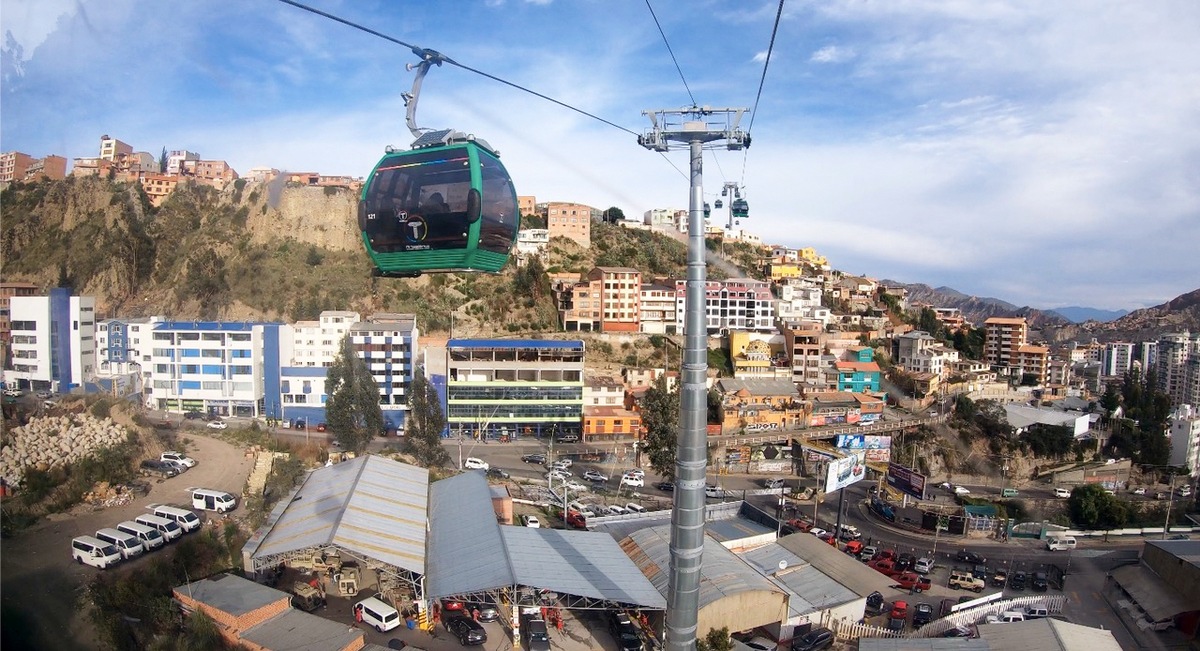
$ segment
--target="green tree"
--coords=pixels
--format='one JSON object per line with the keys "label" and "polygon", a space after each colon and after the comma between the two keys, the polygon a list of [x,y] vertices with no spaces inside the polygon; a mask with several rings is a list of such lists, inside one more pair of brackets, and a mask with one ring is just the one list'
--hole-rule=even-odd
{"label": "green tree", "polygon": [[603,212],[603,221],[609,223],[618,223],[624,220],[625,216],[622,210],[616,207],[611,207]]}
{"label": "green tree", "polygon": [[696,645],[697,651],[731,651],[733,647],[728,627],[724,627],[721,629],[710,629],[704,637],[696,639]]}
{"label": "green tree", "polygon": [[408,430],[403,442],[402,451],[414,456],[420,465],[429,468],[450,467],[452,459],[441,443],[441,436],[445,429],[447,421],[440,404],[440,400],[435,387],[428,382],[421,368],[416,368],[411,388],[409,402]]}
{"label": "green tree", "polygon": [[1106,387],[1105,392],[1100,401],[1100,405],[1104,408],[1106,417],[1111,416],[1116,409],[1120,406],[1120,396],[1115,385],[1110,383]]}
{"label": "green tree", "polygon": [[1113,529],[1122,527],[1128,520],[1129,514],[1128,506],[1109,493],[1099,484],[1088,484],[1073,489],[1067,505],[1072,522],[1086,529]]}
{"label": "green tree", "polygon": [[923,307],[919,315],[916,324],[919,329],[929,333],[932,337],[942,339],[944,327],[938,317],[936,312],[930,307]]}
{"label": "green tree", "polygon": [[168,164],[168,156],[166,147],[164,146],[161,151],[158,163],[159,169],[159,174],[164,174],[167,172]]}
{"label": "green tree", "polygon": [[678,438],[680,407],[680,394],[677,387],[673,390],[668,390],[665,375],[660,377],[646,393],[643,399],[641,411],[643,425],[647,430],[644,450],[654,471],[670,480],[674,477]]}
{"label": "green tree", "polygon": [[382,431],[384,422],[379,402],[379,388],[365,361],[357,356],[349,332],[342,340],[340,349],[327,371],[326,387],[328,398],[326,405],[326,417],[329,428],[342,448],[358,453],[365,450],[367,443],[378,433]]}

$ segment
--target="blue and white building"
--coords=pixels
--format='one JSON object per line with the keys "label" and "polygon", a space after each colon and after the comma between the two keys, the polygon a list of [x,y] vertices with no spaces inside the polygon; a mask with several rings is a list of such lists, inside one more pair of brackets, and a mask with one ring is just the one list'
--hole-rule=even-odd
{"label": "blue and white building", "polygon": [[218,416],[256,417],[280,413],[281,380],[280,375],[281,332],[285,324],[268,323],[193,321],[165,321],[157,324],[150,336],[149,361],[142,364],[143,371],[149,370],[150,375],[145,391],[148,407],[177,412],[197,411]]}
{"label": "blue and white building", "polygon": [[75,296],[66,288],[54,288],[45,296],[12,296],[10,302],[12,369],[5,372],[5,382],[21,388],[66,392],[83,385],[95,375],[97,361],[96,344],[95,297]]}

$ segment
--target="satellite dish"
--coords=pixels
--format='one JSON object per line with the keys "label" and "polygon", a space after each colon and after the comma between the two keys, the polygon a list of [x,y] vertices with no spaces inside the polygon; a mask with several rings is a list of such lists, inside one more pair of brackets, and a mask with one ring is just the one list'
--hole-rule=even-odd
{"label": "satellite dish", "polygon": [[783,571],[787,568],[788,564],[786,560],[780,560],[778,563],[778,567],[779,571]]}

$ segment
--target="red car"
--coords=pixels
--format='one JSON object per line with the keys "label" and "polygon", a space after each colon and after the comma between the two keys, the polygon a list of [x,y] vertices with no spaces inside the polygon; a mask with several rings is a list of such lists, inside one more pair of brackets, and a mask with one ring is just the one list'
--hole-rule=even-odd
{"label": "red car", "polygon": [[891,550],[881,550],[873,556],[872,560],[894,560],[896,554]]}
{"label": "red car", "polygon": [[444,598],[442,601],[442,609],[445,611],[461,611],[464,609],[464,605],[461,600],[448,598]]}
{"label": "red car", "polygon": [[931,589],[931,580],[913,572],[904,572],[893,577],[901,589],[910,589],[917,593]]}
{"label": "red car", "polygon": [[894,619],[906,619],[908,612],[908,607],[906,601],[895,601],[891,610],[890,617]]}
{"label": "red car", "polygon": [[324,432],[328,429],[326,423],[319,423],[316,427],[317,431],[320,432]]}
{"label": "red car", "polygon": [[895,576],[897,573],[894,568],[893,562],[889,559],[871,560],[867,565],[873,569],[890,577]]}
{"label": "red car", "polygon": [[812,523],[801,519],[793,519],[786,521],[786,524],[791,527],[797,532],[806,533],[812,529],[813,525]]}

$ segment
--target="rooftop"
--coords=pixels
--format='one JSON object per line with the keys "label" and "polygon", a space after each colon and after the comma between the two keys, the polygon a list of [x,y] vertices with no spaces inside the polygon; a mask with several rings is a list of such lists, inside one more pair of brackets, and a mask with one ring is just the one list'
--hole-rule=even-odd
{"label": "rooftop", "polygon": [[209,578],[191,582],[174,588],[175,592],[189,597],[223,612],[236,616],[247,614],[265,606],[290,597],[287,593],[232,574],[220,574]]}

